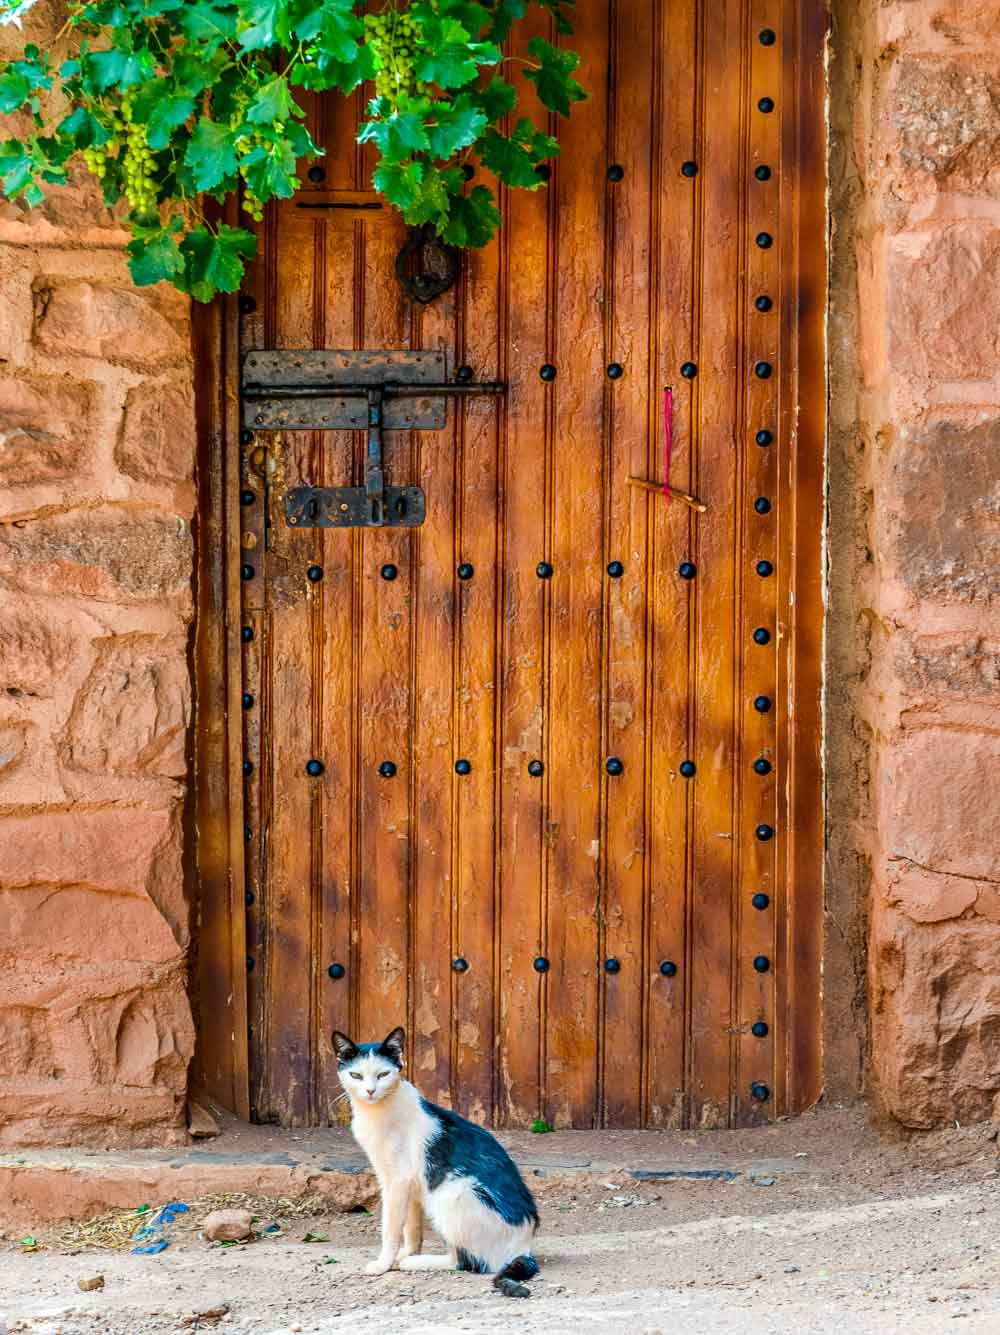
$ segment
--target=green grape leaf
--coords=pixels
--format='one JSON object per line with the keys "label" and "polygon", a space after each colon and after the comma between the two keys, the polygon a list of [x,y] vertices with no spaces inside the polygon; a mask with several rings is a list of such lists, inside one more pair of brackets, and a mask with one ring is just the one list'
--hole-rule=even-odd
{"label": "green grape leaf", "polygon": [[185,259],[181,253],[178,233],[183,230],[183,220],[178,216],[174,216],[166,227],[146,227],[140,224],[132,224],[133,239],[126,248],[129,256],[129,266],[134,282],[139,286],[149,285],[163,280],[171,280],[185,273]]}
{"label": "green grape leaf", "polygon": [[449,181],[447,173],[432,169],[425,169],[422,181],[414,195],[412,203],[403,210],[404,220],[411,225],[417,225],[429,222],[439,223],[447,219],[452,191],[449,184],[460,192],[463,180],[460,170],[457,174],[459,181]]}
{"label": "green grape leaf", "polygon": [[160,98],[148,113],[147,122],[147,140],[149,147],[156,151],[164,149],[170,141],[174,130],[185,122],[194,112],[196,103],[194,97],[186,93],[170,93]]}
{"label": "green grape leaf", "polygon": [[179,20],[179,26],[190,41],[212,47],[234,39],[237,33],[238,14],[234,5],[226,3],[218,4],[210,0],[200,0],[195,4],[185,5]]}
{"label": "green grape leaf", "polygon": [[19,110],[28,100],[31,95],[31,87],[26,77],[22,74],[12,69],[7,69],[0,77],[0,113],[7,114]]}
{"label": "green grape leaf", "polygon": [[477,145],[482,163],[505,183],[511,186],[534,189],[541,185],[541,179],[534,170],[544,159],[558,153],[559,148],[556,140],[539,130],[526,118],[522,118],[508,138],[490,127]]}
{"label": "green grape leaf", "polygon": [[288,17],[286,0],[239,0],[238,6],[240,17],[238,28],[238,40],[242,48],[247,51],[262,49],[278,43],[286,43],[288,35]]}
{"label": "green grape leaf", "polygon": [[455,246],[479,248],[487,244],[495,234],[501,223],[501,216],[496,207],[492,192],[486,186],[476,186],[468,196],[456,195],[452,196],[449,220],[443,230],[438,228],[442,239]]}
{"label": "green grape leaf", "polygon": [[488,35],[491,40],[499,44],[506,40],[515,21],[524,17],[526,10],[526,0],[496,0]]}
{"label": "green grape leaf", "polygon": [[113,49],[88,53],[82,63],[85,81],[91,90],[100,92],[112,87],[126,88],[143,82],[155,74],[155,60],[149,51],[132,51]]}
{"label": "green grape leaf", "polygon": [[557,31],[561,34],[570,35],[574,32],[572,25],[564,13],[564,9],[574,7],[576,0],[537,0],[541,7],[549,11],[555,18]]}
{"label": "green grape leaf", "polygon": [[173,64],[173,77],[178,92],[182,91],[196,97],[206,89],[215,85],[230,62],[225,52],[220,50],[209,54],[181,51],[175,56]]}
{"label": "green grape leaf", "polygon": [[0,143],[0,183],[6,196],[13,199],[26,190],[33,181],[33,157],[24,144],[18,140],[9,139]]}
{"label": "green grape leaf", "polygon": [[295,65],[289,76],[291,82],[309,89],[321,91],[335,87],[346,94],[351,92],[364,81],[373,79],[377,71],[377,59],[373,48],[367,44],[357,47],[355,57],[349,61],[339,61],[329,56],[317,45],[310,46],[303,59]]}
{"label": "green grape leaf", "polygon": [[287,121],[293,116],[302,117],[304,113],[293,100],[287,79],[282,76],[276,76],[259,87],[246,112],[246,120],[252,124],[270,124]]}
{"label": "green grape leaf", "polygon": [[226,178],[234,175],[237,169],[236,134],[227,128],[202,116],[196,127],[184,155],[184,162],[191,169],[193,182],[197,191],[210,191],[220,185]]}
{"label": "green grape leaf", "polygon": [[486,87],[471,90],[469,95],[473,101],[482,111],[486,117],[487,123],[494,124],[511,111],[516,104],[517,98],[514,86],[496,75]]}
{"label": "green grape leaf", "polygon": [[335,62],[351,65],[358,57],[358,39],[363,35],[363,25],[354,12],[354,0],[297,0],[292,6],[291,24],[293,33],[300,41],[309,42],[318,38],[318,44],[327,57]]}
{"label": "green grape leaf", "polygon": [[579,56],[574,52],[554,47],[542,38],[535,36],[529,44],[529,53],[541,63],[538,69],[528,69],[524,71],[525,77],[534,83],[540,100],[545,107],[564,116],[569,116],[572,103],[584,100],[589,96],[573,75],[579,64]]}
{"label": "green grape leaf", "polygon": [[423,165],[418,161],[411,161],[404,163],[380,163],[373,175],[373,183],[376,190],[390,202],[404,211],[413,205],[419,193],[423,177]]}
{"label": "green grape leaf", "polygon": [[389,163],[403,162],[415,152],[427,150],[431,145],[422,114],[409,111],[394,114],[383,120],[368,121],[362,127],[357,140],[362,143],[373,141],[377,144],[384,160]]}
{"label": "green grape leaf", "polygon": [[188,232],[181,242],[180,249],[185,262],[185,270],[182,281],[184,289],[200,302],[208,302],[219,292],[232,292],[237,290],[243,278],[246,260],[254,257],[256,243],[253,234],[248,231],[221,224],[215,235],[204,224]]}
{"label": "green grape leaf", "polygon": [[415,61],[414,70],[417,80],[436,84],[445,89],[461,87],[471,82],[478,76],[478,65],[498,64],[501,57],[499,49],[492,43],[470,41],[468,33],[461,23],[453,19],[431,16],[422,22],[422,42]]}
{"label": "green grape leaf", "polygon": [[474,106],[468,94],[462,94],[450,105],[444,102],[434,102],[431,107],[434,123],[428,124],[427,129],[431,153],[438,159],[446,160],[460,149],[468,146],[476,141],[488,123],[488,117],[478,106]]}
{"label": "green grape leaf", "polygon": [[290,198],[297,188],[296,165],[296,156],[288,142],[283,139],[272,145],[257,145],[240,160],[240,172],[248,186],[260,200],[265,201],[273,197]]}

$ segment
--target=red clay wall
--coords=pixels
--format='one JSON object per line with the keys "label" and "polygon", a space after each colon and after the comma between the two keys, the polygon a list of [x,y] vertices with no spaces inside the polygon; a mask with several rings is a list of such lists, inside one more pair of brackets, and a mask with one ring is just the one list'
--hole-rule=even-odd
{"label": "red clay wall", "polygon": [[[187,301],[169,289],[135,291],[122,258],[123,240],[88,187],[57,192],[49,206],[35,213],[0,204],[0,1084],[0,1143],[119,1143],[169,1140],[183,1133],[184,1096],[194,1036],[185,975],[189,925],[183,880],[181,819],[191,698],[186,652],[191,618],[194,429]],[[36,10],[24,32],[43,42],[52,31]],[[18,38],[14,29],[0,29],[8,49]]]}
{"label": "red clay wall", "polygon": [[[1000,3],[980,0],[883,0],[862,12],[849,0],[839,7],[834,43],[834,214],[835,240],[831,500],[831,902],[844,963],[860,958],[848,879],[870,871],[869,991],[872,1089],[887,1112],[912,1127],[987,1117],[1000,1082],[1000,612]],[[846,274],[853,258],[856,289]]]}

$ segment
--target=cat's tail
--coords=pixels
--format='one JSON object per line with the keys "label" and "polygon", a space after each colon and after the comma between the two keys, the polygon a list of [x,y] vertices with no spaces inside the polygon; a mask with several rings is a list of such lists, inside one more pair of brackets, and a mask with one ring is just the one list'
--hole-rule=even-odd
{"label": "cat's tail", "polygon": [[540,1267],[532,1254],[526,1253],[512,1259],[496,1275],[493,1282],[495,1287],[501,1287],[501,1281],[505,1280],[522,1281],[530,1280],[539,1274]]}

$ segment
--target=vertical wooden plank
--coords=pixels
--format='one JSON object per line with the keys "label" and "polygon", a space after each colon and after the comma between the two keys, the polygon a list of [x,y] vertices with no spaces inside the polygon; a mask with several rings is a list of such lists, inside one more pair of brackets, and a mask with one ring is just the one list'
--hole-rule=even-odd
{"label": "vertical wooden plank", "polygon": [[654,478],[660,466],[652,446],[650,403],[660,400],[649,340],[652,320],[650,209],[654,187],[650,122],[652,114],[657,26],[655,8],[642,0],[621,0],[612,9],[611,104],[608,115],[614,131],[607,158],[623,169],[622,181],[607,185],[610,218],[606,243],[605,321],[607,333],[606,360],[623,366],[623,379],[610,382],[607,569],[606,579],[606,753],[626,760],[624,772],[607,786],[605,954],[621,961],[621,972],[607,979],[604,1012],[602,1124],[619,1127],[641,1125],[643,1114],[643,1062],[644,1016],[650,973],[645,902],[650,871],[646,823],[646,801],[651,775],[646,761],[646,595],[649,576],[648,495],[628,484],[627,477]]}
{"label": "vertical wooden plank", "polygon": [[[412,768],[411,693],[412,648],[411,637],[412,572],[410,531],[403,529],[359,529],[361,609],[355,628],[359,672],[360,780],[359,818],[358,1021],[364,1039],[380,1037],[408,1019],[410,847],[412,838],[410,800]],[[373,349],[406,347],[409,343],[409,322],[392,266],[404,235],[402,221],[364,222],[364,253],[354,300],[362,302],[361,345]],[[404,484],[412,477],[414,461],[409,433],[389,432],[383,437],[386,483]],[[387,565],[396,566],[397,578],[385,580],[379,572]],[[396,767],[390,777],[379,772],[384,763]]]}
{"label": "vertical wooden plank", "polygon": [[[544,762],[542,663],[543,581],[535,574],[538,563],[549,558],[545,542],[545,429],[548,385],[539,378],[540,367],[551,361],[543,303],[538,299],[549,281],[548,224],[550,196],[542,191],[501,193],[501,208],[506,222],[502,231],[501,376],[509,385],[501,429],[501,484],[498,628],[500,690],[497,758],[500,787],[496,853],[500,890],[499,916],[497,1120],[500,1125],[528,1125],[540,1113],[540,994],[546,990],[546,975],[533,970],[532,959],[548,955],[540,907],[541,837],[545,775],[533,776],[528,765]],[[513,55],[525,59],[531,35],[548,32],[547,22],[533,11],[521,26]]]}
{"label": "vertical wooden plank", "polygon": [[[460,979],[456,997],[454,1090],[455,1104],[466,1116],[493,1121],[494,1015],[496,962],[495,862],[494,853],[497,784],[495,722],[497,697],[496,642],[498,572],[497,549],[498,480],[497,467],[499,403],[484,397],[459,406],[459,473],[456,486],[460,509],[455,554],[457,563],[472,565],[471,575],[458,581],[456,732],[455,759],[468,759],[472,770],[457,783],[457,831],[455,881],[460,952],[475,958],[475,968]],[[470,366],[478,380],[502,378],[498,338],[500,246],[496,243],[469,256],[463,290],[463,310],[455,356]]]}
{"label": "vertical wooden plank", "polygon": [[[547,977],[544,1078],[547,1119],[555,1126],[593,1126],[597,1109],[599,987],[635,986],[638,976],[604,974],[599,958],[601,843],[600,809],[603,782],[607,782],[612,821],[620,800],[617,777],[608,777],[601,752],[601,718],[603,630],[605,441],[604,406],[606,366],[601,299],[605,290],[604,202],[608,164],[606,138],[608,45],[607,7],[590,6],[575,14],[573,43],[580,56],[580,77],[591,95],[558,130],[566,163],[556,165],[553,184],[558,204],[552,224],[556,281],[551,297],[552,359],[560,372],[550,391],[554,418],[548,446],[552,579],[546,582],[547,616],[548,794],[545,833],[545,903],[550,971]],[[618,759],[629,769],[643,765],[641,743]]]}
{"label": "vertical wooden plank", "polygon": [[696,425],[696,491],[711,507],[696,523],[691,558],[697,569],[695,583],[694,667],[691,684],[695,722],[695,759],[701,779],[695,804],[691,843],[693,866],[691,920],[690,993],[691,1054],[689,1070],[692,1122],[706,1126],[727,1126],[730,1119],[732,922],[735,823],[734,676],[735,646],[734,605],[737,587],[734,554],[739,551],[741,513],[734,456],[734,415],[743,373],[739,355],[741,238],[745,235],[733,200],[739,178],[740,110],[746,99],[744,49],[746,0],[729,0],[712,8],[710,32],[706,7],[701,8],[700,58],[704,117],[701,181],[703,230],[696,258],[700,375],[691,383]]}
{"label": "vertical wooden plank", "polygon": [[[413,849],[411,964],[413,973],[412,1024],[413,1077],[426,1097],[451,1107],[453,1100],[452,1059],[454,1045],[453,1010],[457,993],[468,986],[469,977],[482,973],[483,961],[459,939],[456,930],[457,887],[455,877],[454,816],[455,793],[454,748],[456,675],[454,649],[456,588],[455,563],[457,406],[450,403],[445,430],[416,434],[416,477],[426,494],[427,520],[412,536],[415,691],[411,702]],[[420,347],[444,349],[454,371],[454,341],[457,295],[454,289],[415,316],[421,332]],[[470,973],[460,974],[452,970],[453,959],[466,957]]]}
{"label": "vertical wooden plank", "polygon": [[[689,584],[678,577],[679,564],[690,556],[690,534],[698,523],[681,503],[651,496],[646,501],[650,527],[645,575],[647,764],[646,822],[650,867],[646,888],[650,980],[646,1028],[644,1121],[651,1126],[680,1126],[687,1120],[688,1001],[691,984],[690,889],[687,861],[689,812],[703,779],[683,779],[678,768],[685,759],[694,759],[689,736]],[[672,483],[690,492],[693,486],[691,391],[679,367],[697,359],[693,308],[695,223],[700,205],[700,147],[696,109],[699,28],[696,5],[662,4],[656,6],[657,23],[651,59],[655,60],[651,136],[653,182],[649,204],[653,301],[648,396],[649,476],[662,479],[662,392],[667,384],[674,389]],[[682,175],[683,163],[692,163],[699,174]]]}

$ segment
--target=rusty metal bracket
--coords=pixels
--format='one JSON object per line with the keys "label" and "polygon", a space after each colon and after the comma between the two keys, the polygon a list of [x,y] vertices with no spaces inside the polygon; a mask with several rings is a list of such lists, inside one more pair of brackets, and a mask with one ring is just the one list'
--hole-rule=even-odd
{"label": "rusty metal bracket", "polygon": [[293,527],[372,527],[421,525],[426,514],[425,496],[418,486],[390,487],[385,486],[382,452],[384,430],[440,430],[446,423],[446,399],[455,396],[499,395],[506,391],[503,382],[473,382],[470,377],[447,382],[444,352],[273,350],[248,353],[244,361],[241,398],[244,428],[254,432],[285,430],[367,430],[364,487],[290,488],[285,497],[286,522]]}

